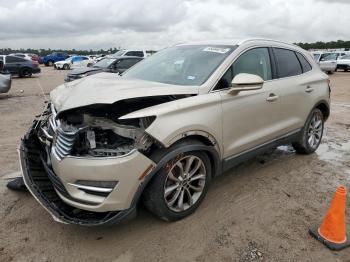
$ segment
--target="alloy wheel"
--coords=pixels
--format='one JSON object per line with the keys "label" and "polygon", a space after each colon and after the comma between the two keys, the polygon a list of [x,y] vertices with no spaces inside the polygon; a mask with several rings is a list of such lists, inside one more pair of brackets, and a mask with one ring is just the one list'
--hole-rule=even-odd
{"label": "alloy wheel", "polygon": [[165,181],[164,188],[164,198],[168,208],[175,212],[181,212],[187,210],[197,202],[202,194],[205,187],[206,180],[207,174],[205,166],[203,161],[199,157],[192,155],[186,155],[178,160],[170,167]]}
{"label": "alloy wheel", "polygon": [[309,146],[314,149],[317,148],[321,140],[323,130],[323,126],[322,115],[315,113],[312,118],[309,125],[308,130],[308,138],[307,136]]}

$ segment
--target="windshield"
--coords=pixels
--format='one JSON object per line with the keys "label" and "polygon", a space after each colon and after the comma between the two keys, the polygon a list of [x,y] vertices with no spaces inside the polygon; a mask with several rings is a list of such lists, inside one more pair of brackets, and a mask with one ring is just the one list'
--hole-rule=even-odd
{"label": "windshield", "polygon": [[315,61],[319,61],[318,60],[320,56],[320,54],[318,54],[314,53],[313,56]]}
{"label": "windshield", "polygon": [[121,56],[126,52],[123,50],[121,50],[113,54],[113,56]]}
{"label": "windshield", "polygon": [[323,61],[325,61],[336,60],[337,56],[335,53],[324,53],[326,54],[322,54],[321,59]]}
{"label": "windshield", "polygon": [[198,86],[204,83],[229,54],[237,47],[231,46],[213,45],[209,46],[205,45],[186,45],[171,47],[159,52],[137,64],[123,74],[123,78],[131,78],[157,82],[177,85]]}
{"label": "windshield", "polygon": [[70,58],[65,59],[65,61],[70,62],[72,59],[72,57],[68,57]]}
{"label": "windshield", "polygon": [[93,67],[102,68],[107,68],[116,60],[114,59],[109,58],[105,58],[101,60],[96,63]]}

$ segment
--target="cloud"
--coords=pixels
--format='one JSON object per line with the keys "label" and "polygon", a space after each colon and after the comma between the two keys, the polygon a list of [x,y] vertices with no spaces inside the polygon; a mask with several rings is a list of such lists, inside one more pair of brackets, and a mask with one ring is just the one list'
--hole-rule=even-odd
{"label": "cloud", "polygon": [[325,0],[297,0],[293,1],[273,0],[260,1],[256,0],[173,0],[169,1],[159,0],[100,0],[96,1],[76,0],[0,0],[0,47],[66,48],[85,49],[90,49],[114,47],[135,48],[148,48],[157,49],[180,42],[213,39],[232,39],[252,37],[262,37],[278,39],[293,42],[306,41],[350,39],[350,20],[348,16],[350,9],[348,5],[343,5],[349,1],[337,0],[337,4],[331,3]]}

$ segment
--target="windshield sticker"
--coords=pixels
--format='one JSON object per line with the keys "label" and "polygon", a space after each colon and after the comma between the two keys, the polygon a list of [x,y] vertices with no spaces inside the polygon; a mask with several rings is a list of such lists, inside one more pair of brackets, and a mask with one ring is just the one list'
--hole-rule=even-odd
{"label": "windshield sticker", "polygon": [[207,47],[202,50],[208,52],[213,52],[223,54],[227,53],[230,49],[231,48],[227,48],[211,47]]}
{"label": "windshield sticker", "polygon": [[193,76],[187,76],[187,79],[189,80],[193,80],[197,77]]}

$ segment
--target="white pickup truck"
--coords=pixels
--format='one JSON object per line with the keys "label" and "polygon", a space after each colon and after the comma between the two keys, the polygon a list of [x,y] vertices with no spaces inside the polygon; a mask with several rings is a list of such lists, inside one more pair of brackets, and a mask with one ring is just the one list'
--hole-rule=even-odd
{"label": "white pickup truck", "polygon": [[312,52],[314,59],[319,65],[322,71],[324,71],[328,73],[329,74],[331,74],[336,71],[337,67],[337,55],[336,53],[317,51],[319,52]]}

